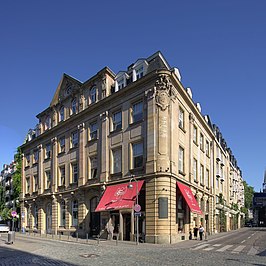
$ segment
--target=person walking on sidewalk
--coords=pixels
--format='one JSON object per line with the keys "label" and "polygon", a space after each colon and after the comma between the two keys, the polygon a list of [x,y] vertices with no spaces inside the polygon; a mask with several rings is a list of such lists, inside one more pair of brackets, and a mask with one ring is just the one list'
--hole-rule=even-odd
{"label": "person walking on sidewalk", "polygon": [[196,240],[197,240],[198,234],[198,229],[197,225],[196,225],[193,230],[194,238]]}
{"label": "person walking on sidewalk", "polygon": [[200,225],[199,230],[200,240],[203,240],[204,228],[202,225]]}

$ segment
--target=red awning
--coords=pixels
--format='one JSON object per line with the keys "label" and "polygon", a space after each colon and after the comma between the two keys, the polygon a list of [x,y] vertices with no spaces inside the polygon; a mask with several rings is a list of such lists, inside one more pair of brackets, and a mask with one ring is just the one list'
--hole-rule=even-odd
{"label": "red awning", "polygon": [[[135,180],[131,183],[133,187],[132,188],[128,188],[129,183],[125,183],[116,185],[108,186],[105,191],[95,211],[103,211],[116,210],[128,208],[132,208],[136,199],[137,191],[139,192],[144,182],[143,180],[135,182]],[[138,184],[138,189],[137,186],[137,182]]]}
{"label": "red awning", "polygon": [[191,190],[189,187],[181,183],[177,182],[177,184],[183,196],[189,207],[192,213],[193,212],[198,214],[202,214],[202,212]]}

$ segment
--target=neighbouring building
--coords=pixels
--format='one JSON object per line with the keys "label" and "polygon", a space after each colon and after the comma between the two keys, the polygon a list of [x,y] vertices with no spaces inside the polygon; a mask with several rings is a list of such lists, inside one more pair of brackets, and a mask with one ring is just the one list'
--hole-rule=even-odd
{"label": "neighbouring building", "polygon": [[121,240],[134,240],[137,232],[143,241],[154,243],[174,243],[181,239],[187,239],[190,230],[196,225],[203,224],[208,234],[240,227],[243,216],[240,210],[244,203],[243,182],[241,171],[232,152],[228,147],[218,127],[212,123],[210,117],[202,114],[200,104],[193,101],[191,89],[183,87],[178,69],[170,67],[161,53],[158,52],[145,59],[139,59],[126,70],[115,74],[107,66],[85,82],[81,82],[72,77],[64,74],[47,109],[37,115],[39,122],[35,129],[29,131],[25,143],[21,146],[23,154],[21,211],[22,225],[28,230],[37,230],[43,233],[63,234],[72,233],[95,236],[111,224]]}
{"label": "neighbouring building", "polygon": [[261,192],[255,192],[253,196],[253,224],[260,227],[265,227],[266,225],[266,170],[264,174],[263,191]]}

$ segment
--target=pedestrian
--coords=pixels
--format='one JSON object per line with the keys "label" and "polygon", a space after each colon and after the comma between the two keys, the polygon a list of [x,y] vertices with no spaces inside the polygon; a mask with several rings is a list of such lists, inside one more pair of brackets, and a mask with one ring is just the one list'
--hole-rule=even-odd
{"label": "pedestrian", "polygon": [[202,225],[200,225],[199,230],[200,240],[203,240],[204,228]]}
{"label": "pedestrian", "polygon": [[194,235],[194,239],[197,240],[198,233],[198,229],[197,225],[196,225],[193,230]]}
{"label": "pedestrian", "polygon": [[189,240],[192,240],[192,230],[190,230],[189,233]]}

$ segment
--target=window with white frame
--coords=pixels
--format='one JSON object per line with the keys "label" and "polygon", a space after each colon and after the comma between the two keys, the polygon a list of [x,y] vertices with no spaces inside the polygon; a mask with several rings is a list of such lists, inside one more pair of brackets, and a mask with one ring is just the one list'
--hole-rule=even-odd
{"label": "window with white frame", "polygon": [[133,161],[133,165],[132,163],[133,168],[135,168],[142,167],[143,165],[143,143],[141,142],[137,143],[133,143],[132,145],[132,149],[133,157],[132,155]]}
{"label": "window with white frame", "polygon": [[90,102],[91,104],[96,102],[96,96],[97,90],[96,92],[96,87],[95,86],[91,88],[90,91]]}
{"label": "window with white frame", "polygon": [[179,150],[178,157],[179,155],[178,160],[178,167],[179,173],[184,173],[184,148],[180,146],[179,145]]}
{"label": "window with white frame", "polygon": [[206,140],[206,146],[205,144],[206,154],[208,156],[210,156],[210,144],[208,140]]}
{"label": "window with white frame", "polygon": [[125,86],[125,84],[124,77],[120,78],[122,79],[117,80],[118,91],[119,90],[120,90],[124,88]]}
{"label": "window with white frame", "polygon": [[200,168],[200,184],[203,185],[204,185],[204,167],[201,163]]}
{"label": "window with white frame", "polygon": [[45,121],[45,130],[47,130],[51,128],[51,117],[50,116],[46,116]]}
{"label": "window with white frame", "polygon": [[60,226],[65,227],[66,225],[66,207],[65,200],[62,200],[61,204],[60,205]]}
{"label": "window with white frame", "polygon": [[181,108],[179,108],[179,128],[184,129],[184,110]]}
{"label": "window with white frame", "polygon": [[113,131],[118,130],[120,130],[122,127],[122,112],[120,111],[116,111],[118,112],[114,112],[112,117],[113,127]]}
{"label": "window with white frame", "polygon": [[195,125],[193,128],[193,139],[194,143],[198,144],[197,143],[197,128]]}
{"label": "window with white frame", "polygon": [[145,67],[141,66],[137,68],[136,68],[135,72],[136,70],[136,80],[137,80],[143,77],[144,75],[144,68]]}
{"label": "window with white frame", "polygon": [[75,200],[72,202],[72,226],[77,226],[78,224],[78,202],[79,201]]}
{"label": "window with white frame", "polygon": [[65,152],[65,136],[61,136],[59,139],[59,153],[61,153]]}
{"label": "window with white frame", "polygon": [[204,138],[202,133],[200,133],[200,148],[203,152],[204,150]]}
{"label": "window with white frame", "polygon": [[113,167],[112,171],[114,174],[117,173],[121,173],[122,169],[122,150],[123,149],[120,148],[116,149],[112,151],[113,157]]}
{"label": "window with white frame", "polygon": [[77,102],[76,98],[74,98],[71,103],[71,115],[72,115],[77,113]]}
{"label": "window with white frame", "polygon": [[33,155],[34,163],[38,163],[39,157],[39,150],[37,149],[38,150],[34,150]]}
{"label": "window with white frame", "polygon": [[30,177],[26,178],[26,194],[29,193],[30,193]]}
{"label": "window with white frame", "polygon": [[95,122],[90,123],[89,130],[90,128],[90,140],[96,140],[98,137],[98,125],[97,121],[93,121]]}
{"label": "window with white frame", "polygon": [[60,178],[59,182],[60,186],[64,186],[65,184],[65,164],[64,166],[60,166],[59,169],[59,178]]}
{"label": "window with white frame", "polygon": [[45,159],[47,159],[51,158],[51,143],[47,143],[45,147]]}
{"label": "window with white frame", "polygon": [[96,178],[97,176],[97,163],[98,165],[97,157],[95,156],[91,157],[90,158],[90,179]]}
{"label": "window with white frame", "polygon": [[205,180],[205,184],[208,188],[209,187],[210,179],[210,174],[209,169],[206,169]]}
{"label": "window with white frame", "polygon": [[65,120],[65,109],[63,105],[60,109],[59,114],[59,120],[60,122]]}
{"label": "window with white frame", "polygon": [[198,169],[197,161],[194,157],[193,162],[193,171],[194,181],[196,181],[197,183],[198,179],[198,172],[197,167]]}
{"label": "window with white frame", "polygon": [[52,188],[51,187],[51,178],[52,180],[51,175],[51,171],[49,170],[47,171],[45,171],[46,185],[46,189]]}
{"label": "window with white frame", "polygon": [[78,181],[78,165],[77,163],[73,163],[71,164],[72,174],[72,183],[77,183]]}
{"label": "window with white frame", "polygon": [[132,107],[132,123],[134,123],[142,120],[143,118],[143,103],[141,100],[140,102],[134,103]]}
{"label": "window with white frame", "polygon": [[38,191],[38,175],[37,174],[33,176],[33,180],[34,182],[33,186],[34,192]]}
{"label": "window with white frame", "polygon": [[71,148],[77,147],[78,145],[78,140],[79,142],[78,137],[78,131],[74,131],[73,133],[72,131],[71,138]]}

